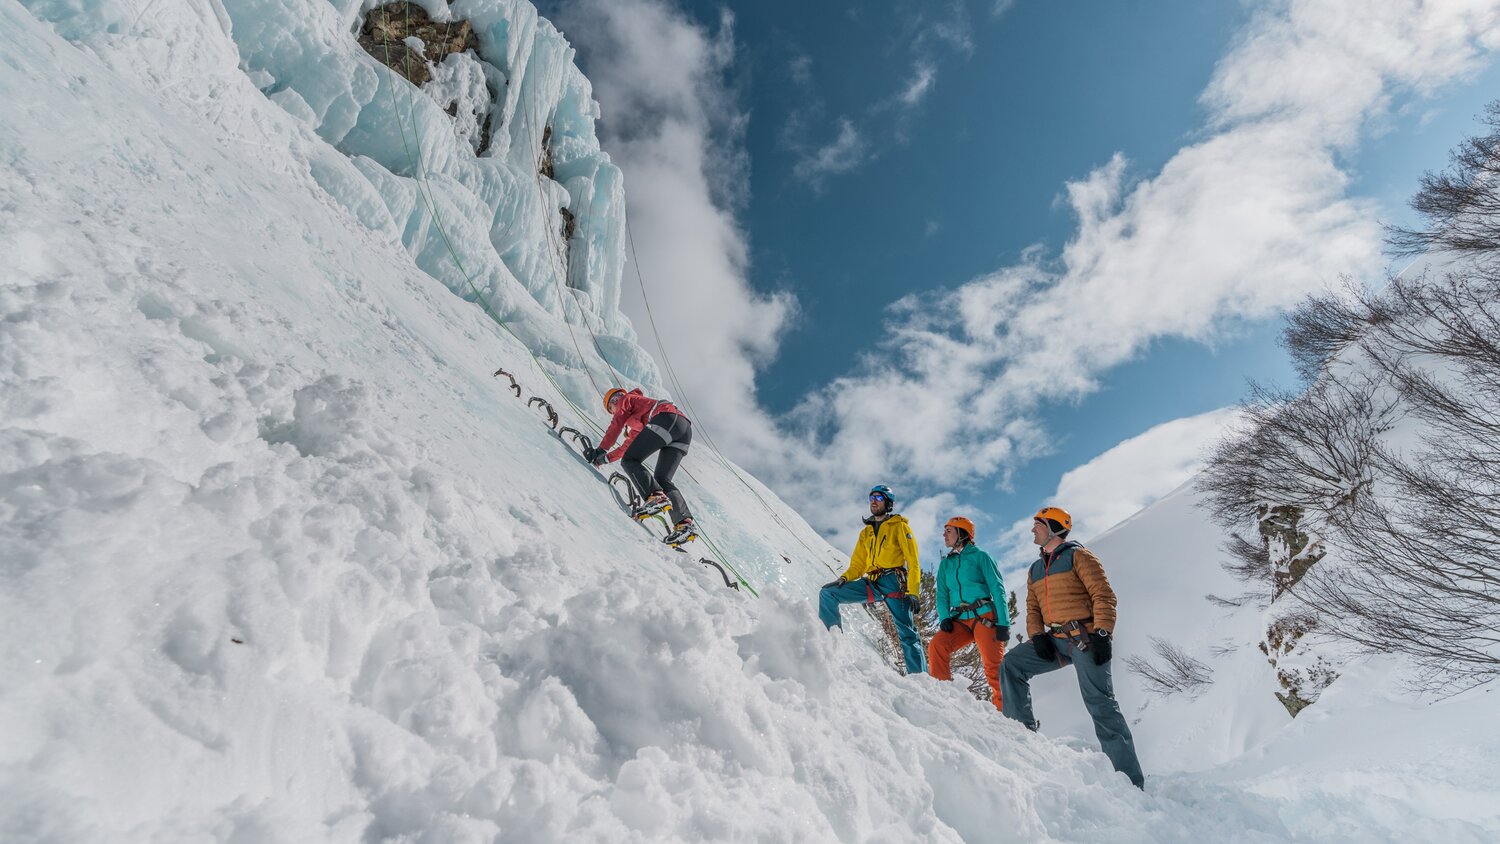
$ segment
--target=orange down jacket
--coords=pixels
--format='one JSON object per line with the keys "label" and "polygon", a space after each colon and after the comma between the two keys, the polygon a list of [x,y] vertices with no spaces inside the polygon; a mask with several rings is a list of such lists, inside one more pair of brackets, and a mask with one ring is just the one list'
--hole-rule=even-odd
{"label": "orange down jacket", "polygon": [[1087,630],[1104,630],[1113,634],[1116,620],[1116,597],[1097,557],[1081,545],[1070,541],[1061,545],[1050,554],[1045,553],[1030,567],[1027,600],[1027,637],[1040,635],[1045,626],[1085,620]]}

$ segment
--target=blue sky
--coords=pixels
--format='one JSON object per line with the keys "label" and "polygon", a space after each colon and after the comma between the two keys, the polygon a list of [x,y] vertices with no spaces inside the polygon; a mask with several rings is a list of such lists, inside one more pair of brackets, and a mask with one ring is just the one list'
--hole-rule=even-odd
{"label": "blue sky", "polygon": [[[605,142],[624,167],[649,286],[692,297],[724,275],[725,314],[687,306],[664,340],[677,367],[694,399],[729,451],[831,532],[845,509],[854,521],[866,483],[885,479],[926,499],[925,522],[956,506],[970,509],[995,545],[1013,522],[1054,497],[1065,474],[1154,426],[1234,404],[1249,378],[1290,384],[1294,377],[1276,341],[1279,310],[1346,272],[1374,281],[1380,275],[1379,223],[1408,218],[1403,205],[1424,170],[1440,168],[1500,80],[1481,41],[1489,21],[1462,16],[1457,43],[1406,38],[1433,9],[1399,2],[1352,34],[1301,4],[1014,2],[997,15],[994,2],[814,4],[775,1],[677,4],[638,0],[628,20],[597,0],[557,10],[603,105]],[[1065,330],[1122,334],[1121,341],[1058,356],[1043,330],[1026,350],[993,339],[1033,331],[1034,314]],[[1281,158],[1288,162],[1241,188],[1266,192],[1227,212],[1239,193],[1184,211],[1215,177]],[[659,125],[697,130],[703,198],[689,199],[693,180],[671,170],[683,158],[680,134]],[[992,390],[943,381],[942,365],[918,360],[934,346],[965,360],[954,376],[1014,385]],[[1124,500],[1150,500],[1193,456],[1176,453]],[[992,325],[960,328],[967,300],[994,311],[1012,298],[1029,304]],[[642,82],[642,62],[676,69],[685,82],[668,96]],[[897,397],[879,391],[910,363],[922,370]],[[1225,419],[1216,415],[1176,447],[1194,451]],[[1109,301],[1148,309],[1149,317],[1111,322]],[[942,431],[907,449],[901,426]],[[950,429],[945,417],[964,413],[994,418]],[[1155,268],[1180,266],[1182,277],[1157,282]],[[706,260],[702,243],[717,244],[727,258]],[[711,347],[730,336],[728,362]],[[1078,502],[1086,512],[1113,513],[1096,502]],[[1222,261],[1205,239],[1224,237]],[[1223,225],[1191,228],[1216,213]]]}

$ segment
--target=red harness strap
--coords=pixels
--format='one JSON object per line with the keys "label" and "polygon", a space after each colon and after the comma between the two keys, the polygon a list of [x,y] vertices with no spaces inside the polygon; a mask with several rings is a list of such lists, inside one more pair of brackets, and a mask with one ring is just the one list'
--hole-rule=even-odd
{"label": "red harness strap", "polygon": [[874,587],[879,578],[890,573],[905,573],[905,568],[883,569],[875,578],[864,578],[868,597],[865,604],[875,604],[880,598],[889,599],[902,599],[905,595],[904,589],[882,595],[877,594]]}

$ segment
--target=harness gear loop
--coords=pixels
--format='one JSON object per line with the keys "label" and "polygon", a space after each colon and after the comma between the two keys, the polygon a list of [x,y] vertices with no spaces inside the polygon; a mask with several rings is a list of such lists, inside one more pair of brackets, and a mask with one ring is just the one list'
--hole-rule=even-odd
{"label": "harness gear loop", "polygon": [[1089,643],[1088,630],[1085,624],[1093,621],[1091,617],[1086,619],[1075,620],[1064,623],[1055,623],[1046,625],[1047,633],[1054,637],[1059,637],[1071,640],[1078,651],[1087,651]]}
{"label": "harness gear loop", "polygon": [[903,598],[906,594],[903,587],[894,592],[877,595],[875,586],[879,579],[887,574],[898,573],[902,575],[900,583],[905,583],[906,567],[894,567],[892,568],[880,569],[867,573],[864,578],[867,594],[866,604],[875,604],[879,598],[897,600]]}

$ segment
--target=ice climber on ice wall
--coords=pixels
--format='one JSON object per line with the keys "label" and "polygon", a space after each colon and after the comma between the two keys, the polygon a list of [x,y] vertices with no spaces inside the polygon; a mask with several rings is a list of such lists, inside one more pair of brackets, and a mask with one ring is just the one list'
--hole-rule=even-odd
{"label": "ice climber on ice wall", "polygon": [[992,691],[992,702],[998,710],[1003,706],[999,672],[1010,630],[1003,581],[992,558],[973,543],[974,525],[967,517],[955,516],[946,523],[943,536],[948,552],[940,561],[935,580],[935,604],[940,630],[930,641],[928,652],[929,673],[938,680],[952,681],[950,662],[952,654],[973,642],[979,651],[985,676]]}
{"label": "ice climber on ice wall", "polygon": [[[635,516],[642,517],[671,509],[674,516],[673,530],[662,540],[671,543],[684,540],[694,533],[693,520],[685,500],[672,479],[690,447],[692,436],[692,424],[671,401],[646,397],[640,389],[627,391],[619,386],[605,392],[603,403],[612,418],[597,447],[589,450],[584,457],[595,465],[619,460],[622,468],[641,494],[643,502]],[[654,472],[648,472],[642,462],[653,454],[658,454]],[[617,448],[609,450],[622,431],[629,432]]]}
{"label": "ice climber on ice wall", "polygon": [[870,516],[863,520],[865,525],[858,538],[848,568],[838,579],[823,586],[819,596],[819,617],[827,627],[841,626],[839,605],[853,603],[873,604],[882,599],[890,611],[901,643],[907,674],[922,673],[924,668],[920,639],[915,624],[921,576],[917,548],[906,518],[894,512],[895,498],[890,486],[882,484],[871,488],[869,496]]}
{"label": "ice climber on ice wall", "polygon": [[1079,543],[1066,540],[1072,524],[1071,515],[1058,507],[1045,507],[1033,517],[1033,540],[1040,548],[1040,557],[1029,569],[1027,603],[1027,641],[1017,646],[1002,664],[1003,713],[1034,730],[1039,726],[1033,714],[1029,683],[1032,677],[1074,664],[1080,689],[1102,748],[1116,770],[1127,775],[1135,786],[1144,788],[1144,780],[1129,727],[1114,696],[1111,668],[1112,646],[1111,638],[1116,620],[1116,597],[1098,559]]}

